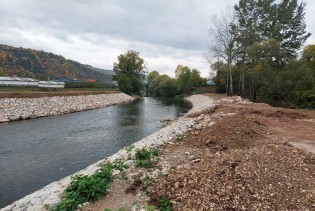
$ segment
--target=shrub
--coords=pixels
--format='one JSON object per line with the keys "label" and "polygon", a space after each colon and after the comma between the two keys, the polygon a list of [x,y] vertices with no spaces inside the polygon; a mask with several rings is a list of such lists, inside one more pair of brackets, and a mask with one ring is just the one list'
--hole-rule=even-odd
{"label": "shrub", "polygon": [[104,162],[101,166],[99,170],[94,174],[89,176],[85,175],[79,175],[73,176],[70,184],[62,194],[61,201],[60,203],[50,209],[50,210],[55,211],[68,211],[77,209],[79,205],[84,203],[88,201],[95,201],[100,199],[108,193],[112,179],[113,181],[112,174],[113,170],[118,169],[122,171],[125,167],[121,161],[118,160],[112,163],[110,162]]}
{"label": "shrub", "polygon": [[153,157],[157,157],[159,154],[159,149],[153,149],[144,148],[137,150],[134,159],[136,161],[135,163],[137,167],[149,168],[153,168],[155,166],[155,162],[153,161]]}

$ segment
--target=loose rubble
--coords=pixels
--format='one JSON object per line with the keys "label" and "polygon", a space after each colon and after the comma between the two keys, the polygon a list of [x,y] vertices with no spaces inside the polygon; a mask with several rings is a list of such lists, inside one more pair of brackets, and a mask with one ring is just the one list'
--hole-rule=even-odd
{"label": "loose rubble", "polygon": [[30,98],[6,98],[0,99],[0,123],[3,122],[20,120],[36,118],[48,116],[57,115],[82,111],[99,108],[103,107],[133,100],[134,98],[130,96],[123,93],[116,93],[114,94],[88,95],[74,96],[58,96],[52,97]]}

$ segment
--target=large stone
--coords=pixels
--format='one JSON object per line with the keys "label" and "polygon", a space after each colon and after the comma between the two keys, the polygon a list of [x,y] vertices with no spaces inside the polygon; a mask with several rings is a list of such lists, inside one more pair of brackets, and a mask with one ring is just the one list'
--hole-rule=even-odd
{"label": "large stone", "polygon": [[3,117],[1,117],[0,115],[0,123],[11,121],[7,118]]}

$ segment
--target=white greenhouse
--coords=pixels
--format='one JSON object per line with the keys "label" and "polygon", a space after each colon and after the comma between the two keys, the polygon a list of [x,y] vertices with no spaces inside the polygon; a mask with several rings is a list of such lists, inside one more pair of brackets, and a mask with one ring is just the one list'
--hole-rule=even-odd
{"label": "white greenhouse", "polygon": [[0,86],[12,86],[29,87],[38,87],[39,81],[35,79],[31,78],[27,78],[13,77],[0,77]]}
{"label": "white greenhouse", "polygon": [[65,87],[65,83],[64,82],[50,81],[40,81],[36,79],[30,78],[12,77],[0,77],[0,86],[17,87],[31,87],[50,88],[63,88]]}

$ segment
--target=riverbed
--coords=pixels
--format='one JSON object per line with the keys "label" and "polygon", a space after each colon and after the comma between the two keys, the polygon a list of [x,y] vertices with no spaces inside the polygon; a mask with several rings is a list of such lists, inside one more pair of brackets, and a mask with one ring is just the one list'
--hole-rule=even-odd
{"label": "riverbed", "polygon": [[162,119],[174,119],[187,112],[191,106],[187,103],[176,103],[173,99],[141,98],[132,102],[83,112],[23,121],[4,123],[0,125],[0,167],[1,171],[0,178],[0,207],[3,207],[24,196],[54,181],[58,180],[79,170],[103,158],[111,155],[120,149],[160,129]]}

